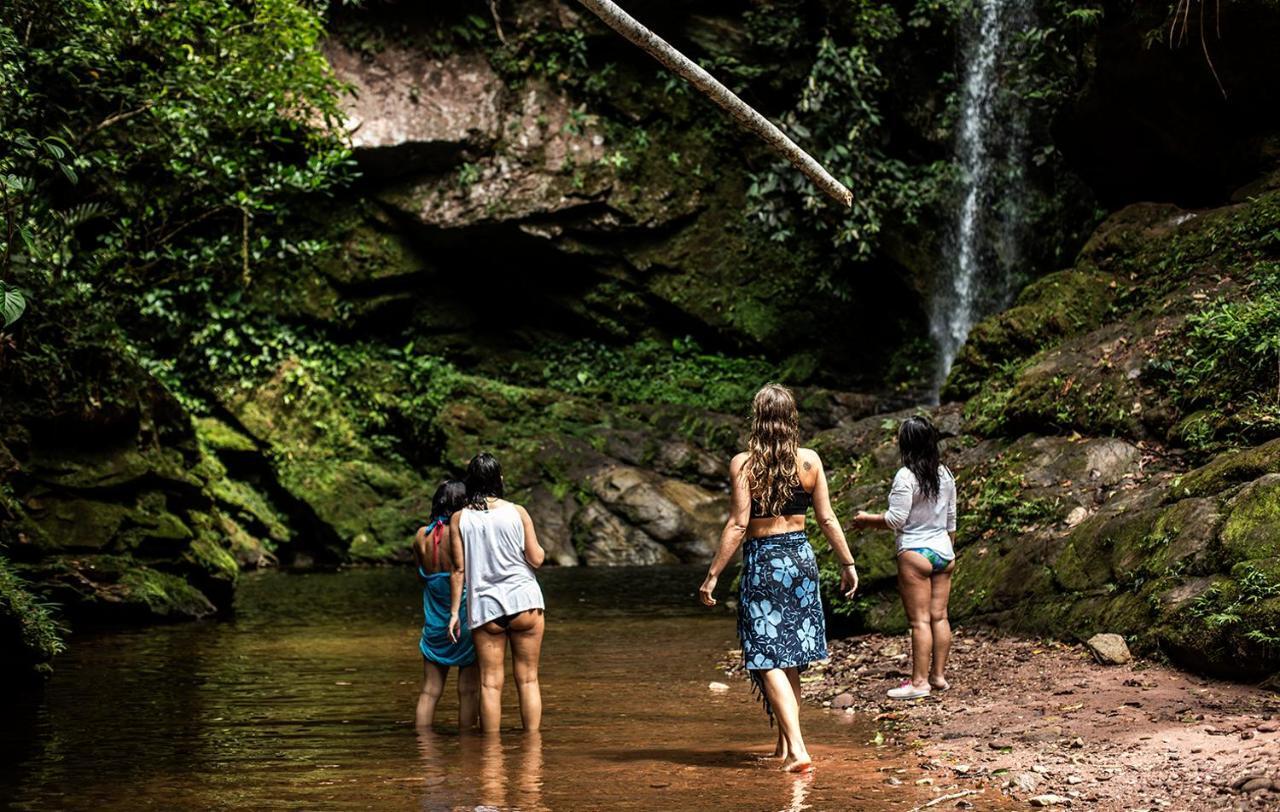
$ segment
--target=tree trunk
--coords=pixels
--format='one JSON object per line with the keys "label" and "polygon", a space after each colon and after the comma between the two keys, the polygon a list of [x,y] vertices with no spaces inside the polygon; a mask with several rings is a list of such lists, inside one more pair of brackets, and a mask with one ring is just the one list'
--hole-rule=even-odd
{"label": "tree trunk", "polygon": [[650,54],[667,68],[683,78],[725,110],[745,128],[759,136],[777,153],[788,160],[832,198],[847,207],[852,203],[852,193],[771,122],[744,102],[735,94],[695,63],[647,28],[610,0],[578,0],[621,35]]}

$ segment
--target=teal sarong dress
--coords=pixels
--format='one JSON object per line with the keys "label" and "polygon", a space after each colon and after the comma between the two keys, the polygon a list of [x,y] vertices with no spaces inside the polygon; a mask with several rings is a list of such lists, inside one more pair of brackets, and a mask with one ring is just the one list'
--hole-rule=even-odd
{"label": "teal sarong dress", "polygon": [[[467,619],[465,593],[460,608],[460,639],[456,642],[451,641],[448,632],[451,602],[449,572],[426,573],[420,565],[418,571],[423,583],[423,613],[424,619],[419,648],[424,658],[444,666],[466,667],[475,663],[476,655]],[[431,528],[433,539],[433,552],[438,561],[437,550],[444,524],[438,519]]]}

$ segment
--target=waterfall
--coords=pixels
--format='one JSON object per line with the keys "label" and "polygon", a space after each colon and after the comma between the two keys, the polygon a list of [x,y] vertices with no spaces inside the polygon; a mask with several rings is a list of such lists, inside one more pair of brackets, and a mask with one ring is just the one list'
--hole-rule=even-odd
{"label": "waterfall", "polygon": [[1016,46],[1014,34],[1029,23],[1028,0],[975,0],[972,19],[965,20],[961,52],[963,64],[955,142],[955,162],[959,170],[961,189],[957,214],[947,247],[947,257],[933,293],[930,330],[939,351],[934,393],[940,390],[963,343],[976,321],[1008,305],[1019,269],[1019,247],[1023,195],[1021,165],[1026,141],[1026,114],[1015,93],[1005,92],[1003,70]]}

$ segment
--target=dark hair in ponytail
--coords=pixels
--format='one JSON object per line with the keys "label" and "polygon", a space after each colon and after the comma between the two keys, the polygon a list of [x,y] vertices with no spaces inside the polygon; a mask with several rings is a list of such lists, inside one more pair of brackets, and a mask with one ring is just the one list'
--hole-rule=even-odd
{"label": "dark hair in ponytail", "polygon": [[504,496],[504,489],[501,466],[497,459],[490,454],[482,452],[474,457],[469,463],[465,477],[467,500],[470,507],[477,509],[484,509],[487,496],[500,498]]}
{"label": "dark hair in ponytail", "polygon": [[935,500],[940,491],[939,472],[940,462],[938,444],[938,432],[926,416],[914,416],[902,422],[898,434],[898,441],[903,466],[910,470],[918,482],[922,496],[927,500]]}
{"label": "dark hair in ponytail", "polygon": [[464,507],[467,502],[467,492],[466,485],[459,480],[449,479],[441,483],[435,492],[432,501],[432,520],[443,518],[447,521],[453,514]]}

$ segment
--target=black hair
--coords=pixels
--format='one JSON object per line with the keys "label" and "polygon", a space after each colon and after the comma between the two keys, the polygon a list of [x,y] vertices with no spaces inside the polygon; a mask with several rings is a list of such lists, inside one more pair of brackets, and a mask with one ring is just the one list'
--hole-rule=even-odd
{"label": "black hair", "polygon": [[927,500],[935,500],[940,490],[939,473],[940,462],[938,444],[938,432],[928,418],[923,416],[913,416],[904,421],[899,428],[898,441],[903,466],[912,472],[919,484],[922,496]]}
{"label": "black hair", "polygon": [[434,494],[432,501],[432,519],[442,518],[447,519],[467,504],[467,487],[461,480],[449,479],[441,483]]}
{"label": "black hair", "polygon": [[504,497],[504,489],[501,465],[493,455],[483,452],[473,457],[468,466],[465,479],[468,505],[476,509],[484,509],[486,497]]}

